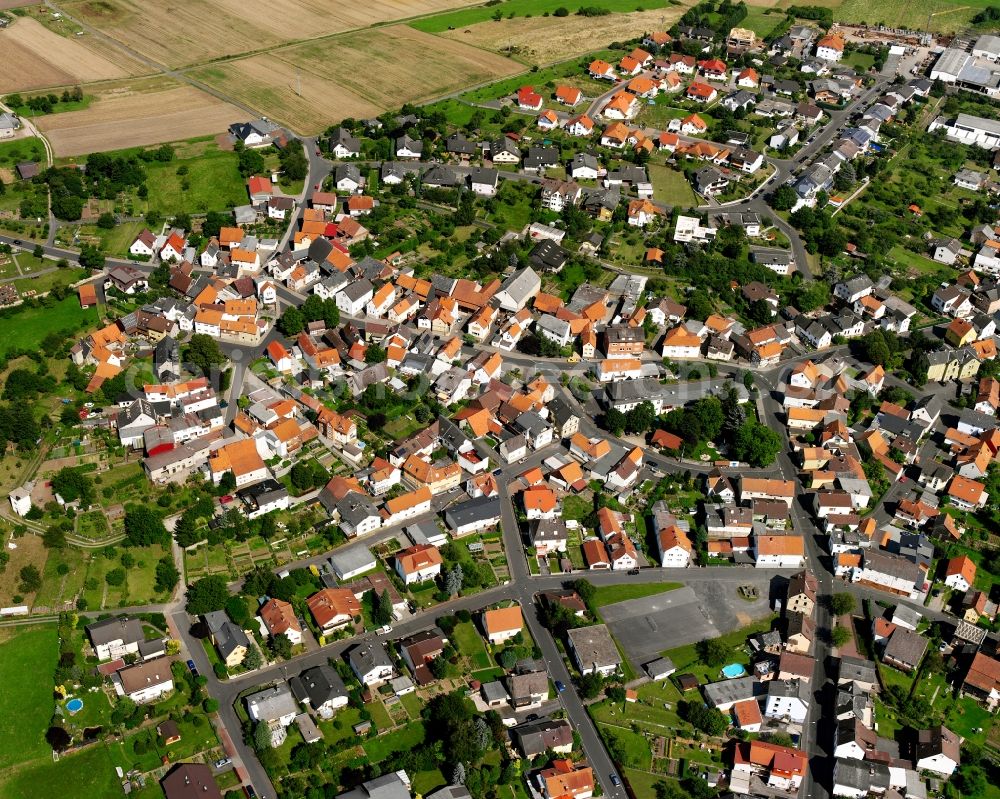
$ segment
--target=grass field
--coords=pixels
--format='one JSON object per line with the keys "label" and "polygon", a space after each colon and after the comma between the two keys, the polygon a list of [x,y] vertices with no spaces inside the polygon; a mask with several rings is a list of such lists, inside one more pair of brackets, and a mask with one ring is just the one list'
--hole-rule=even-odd
{"label": "grass field", "polygon": [[767,13],[771,9],[753,6],[748,8],[748,12],[747,17],[740,22],[739,26],[753,31],[761,38],[766,37],[780,22],[784,20],[784,15],[779,12]]}
{"label": "grass field", "polygon": [[45,156],[44,146],[41,140],[36,137],[28,137],[10,141],[0,142],[0,166],[13,166],[22,161],[42,161]]}
{"label": "grass field", "polygon": [[844,57],[843,62],[846,65],[853,67],[860,72],[864,72],[870,69],[874,63],[875,57],[869,53],[857,52],[852,52]]}
{"label": "grass field", "polygon": [[418,722],[411,722],[397,730],[365,741],[363,747],[368,757],[371,762],[379,762],[394,752],[401,751],[406,751],[422,744],[425,738],[425,730],[423,724]]}
{"label": "grass field", "polygon": [[36,349],[47,334],[54,330],[76,330],[82,327],[95,327],[98,321],[97,308],[81,309],[78,299],[74,294],[47,307],[21,307],[8,315],[0,316],[0,326],[4,326],[5,332],[0,348],[0,353],[15,349]]}
{"label": "grass field", "polygon": [[[202,213],[212,210],[224,210],[246,202],[245,184],[238,171],[238,158],[234,152],[220,150],[214,139],[178,148],[178,157],[170,163],[151,163],[146,166],[149,194],[148,209],[164,215],[171,215],[184,211]],[[177,169],[185,165],[188,171],[185,176],[177,176]],[[182,181],[187,181],[187,189],[182,189]],[[131,239],[124,248],[131,244]]]}
{"label": "grass field", "polygon": [[[44,738],[54,708],[50,677],[58,658],[57,632],[55,626],[22,629],[15,634],[5,629],[0,645],[0,679],[5,688],[0,694],[0,772],[21,763],[47,756],[49,748]],[[21,796],[40,795],[27,791]],[[33,675],[35,679],[24,679],[28,675]]]}
{"label": "grass field", "polygon": [[664,164],[657,164],[649,163],[646,168],[654,190],[654,199],[672,206],[687,207],[694,207],[697,203],[697,199],[691,186],[683,173]]}
{"label": "grass field", "polygon": [[646,597],[670,591],[682,587],[682,583],[672,582],[665,582],[661,583],[645,583],[612,585],[596,587],[593,602],[596,607],[600,607],[624,601]]}
{"label": "grass field", "polygon": [[57,286],[69,286],[90,274],[87,270],[75,268],[57,269],[41,274],[30,276],[33,271],[54,269],[56,261],[44,259],[36,259],[32,256],[21,254],[16,257],[23,271],[28,277],[14,281],[15,286],[23,296],[29,296],[28,292],[34,291],[37,295],[50,291]]}
{"label": "grass field", "polygon": [[[579,7],[591,5],[587,2],[570,3],[565,0],[507,0],[498,6],[490,6],[483,4],[460,10],[436,15],[415,21],[409,24],[418,29],[430,33],[437,33],[491,20],[498,11],[505,17],[543,17],[550,14],[560,7],[566,8],[573,15]],[[608,0],[601,3],[601,7],[615,13],[622,13],[667,7],[669,3],[663,0]]]}
{"label": "grass field", "polygon": [[[131,765],[119,748],[97,745],[78,754],[66,756],[55,763],[48,759],[18,772],[11,780],[0,787],[0,799],[23,799],[27,797],[50,797],[71,796],[75,799],[104,799],[108,797],[121,795],[121,787],[115,771],[116,765],[126,770]],[[156,783],[137,795],[143,799],[163,795]]]}

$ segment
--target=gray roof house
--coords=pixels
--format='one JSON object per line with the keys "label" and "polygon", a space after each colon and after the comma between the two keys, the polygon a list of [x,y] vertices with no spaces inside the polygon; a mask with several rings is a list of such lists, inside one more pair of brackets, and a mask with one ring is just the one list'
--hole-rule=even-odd
{"label": "gray roof house", "polygon": [[756,681],[754,677],[749,676],[711,683],[702,686],[706,702],[711,707],[724,711],[732,707],[735,703],[754,698]]}
{"label": "gray roof house", "polygon": [[389,773],[375,779],[370,780],[351,790],[338,795],[336,799],[410,799],[410,781],[405,771],[398,771]]}
{"label": "gray roof house", "polygon": [[375,568],[376,560],[373,554],[366,546],[355,546],[349,548],[336,550],[329,558],[329,564],[339,580],[347,580]]}
{"label": "gray roof house", "polygon": [[602,624],[567,630],[567,638],[569,647],[581,673],[587,674],[595,671],[603,675],[615,672],[622,665],[621,657],[607,626]]}
{"label": "gray roof house", "polygon": [[393,664],[382,643],[376,641],[357,644],[346,651],[346,659],[352,670],[361,682],[368,686],[377,685],[391,678],[396,673]]}
{"label": "gray roof house", "polygon": [[289,681],[292,692],[298,701],[309,705],[313,710],[321,715],[328,715],[334,708],[345,706],[348,701],[348,693],[344,683],[339,674],[329,665],[323,664],[304,671]]}
{"label": "gray roof house", "polygon": [[511,739],[524,757],[531,758],[543,753],[550,749],[559,752],[569,752],[573,743],[572,727],[566,719],[554,720],[545,718],[532,721],[513,727],[510,731]]}
{"label": "gray roof house", "polygon": [[491,527],[499,523],[501,514],[501,502],[499,496],[489,497],[484,496],[469,500],[450,507],[445,511],[445,520],[454,535],[462,535]]}
{"label": "gray roof house", "polygon": [[529,267],[525,268],[513,274],[504,281],[494,298],[502,309],[513,312],[519,311],[537,294],[541,287],[541,280],[537,273]]}
{"label": "gray roof house", "polygon": [[220,610],[204,614],[203,618],[218,652],[227,665],[236,665],[241,661],[247,650],[251,645],[250,641],[244,630],[230,620],[225,611]]}
{"label": "gray roof house", "polygon": [[104,660],[120,657],[125,654],[136,653],[140,642],[144,640],[141,620],[122,616],[117,616],[87,625],[86,631],[99,659]]}

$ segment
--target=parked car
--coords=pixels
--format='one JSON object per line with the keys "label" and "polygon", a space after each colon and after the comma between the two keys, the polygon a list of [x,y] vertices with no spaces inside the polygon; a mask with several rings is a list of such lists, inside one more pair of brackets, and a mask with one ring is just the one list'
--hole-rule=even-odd
{"label": "parked car", "polygon": [[610,776],[610,780],[615,787],[619,787],[621,784],[619,777],[614,772]]}
{"label": "parked car", "polygon": [[231,758],[227,757],[223,757],[215,762],[215,768],[220,769],[224,768],[232,763]]}
{"label": "parked car", "polygon": [[566,686],[560,681],[556,680],[554,684],[557,690],[560,694],[566,690]]}
{"label": "parked car", "polygon": [[192,659],[188,659],[186,663],[187,666],[192,673],[195,673],[197,670],[196,665]]}
{"label": "parked car", "polygon": [[377,630],[378,634],[381,635],[391,633],[392,629],[391,625],[384,625]]}

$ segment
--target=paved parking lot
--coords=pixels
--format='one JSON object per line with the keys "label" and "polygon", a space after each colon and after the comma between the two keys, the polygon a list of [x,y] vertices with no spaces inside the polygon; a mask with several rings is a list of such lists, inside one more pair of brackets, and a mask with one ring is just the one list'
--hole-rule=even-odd
{"label": "paved parking lot", "polygon": [[749,569],[745,583],[757,586],[759,598],[751,603],[737,595],[738,584],[707,579],[690,581],[680,589],[639,599],[631,600],[604,607],[601,614],[633,665],[639,667],[665,650],[692,643],[705,638],[711,638],[746,625],[769,614],[768,601],[770,586],[766,579],[756,578]]}

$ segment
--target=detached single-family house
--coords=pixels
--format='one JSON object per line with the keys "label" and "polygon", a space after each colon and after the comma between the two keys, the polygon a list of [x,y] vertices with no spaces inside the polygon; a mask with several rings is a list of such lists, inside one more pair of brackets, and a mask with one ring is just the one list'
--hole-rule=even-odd
{"label": "detached single-family house", "polygon": [[514,605],[510,607],[484,611],[482,618],[483,628],[487,638],[492,645],[501,644],[521,633],[523,625],[523,617],[520,605]]}

